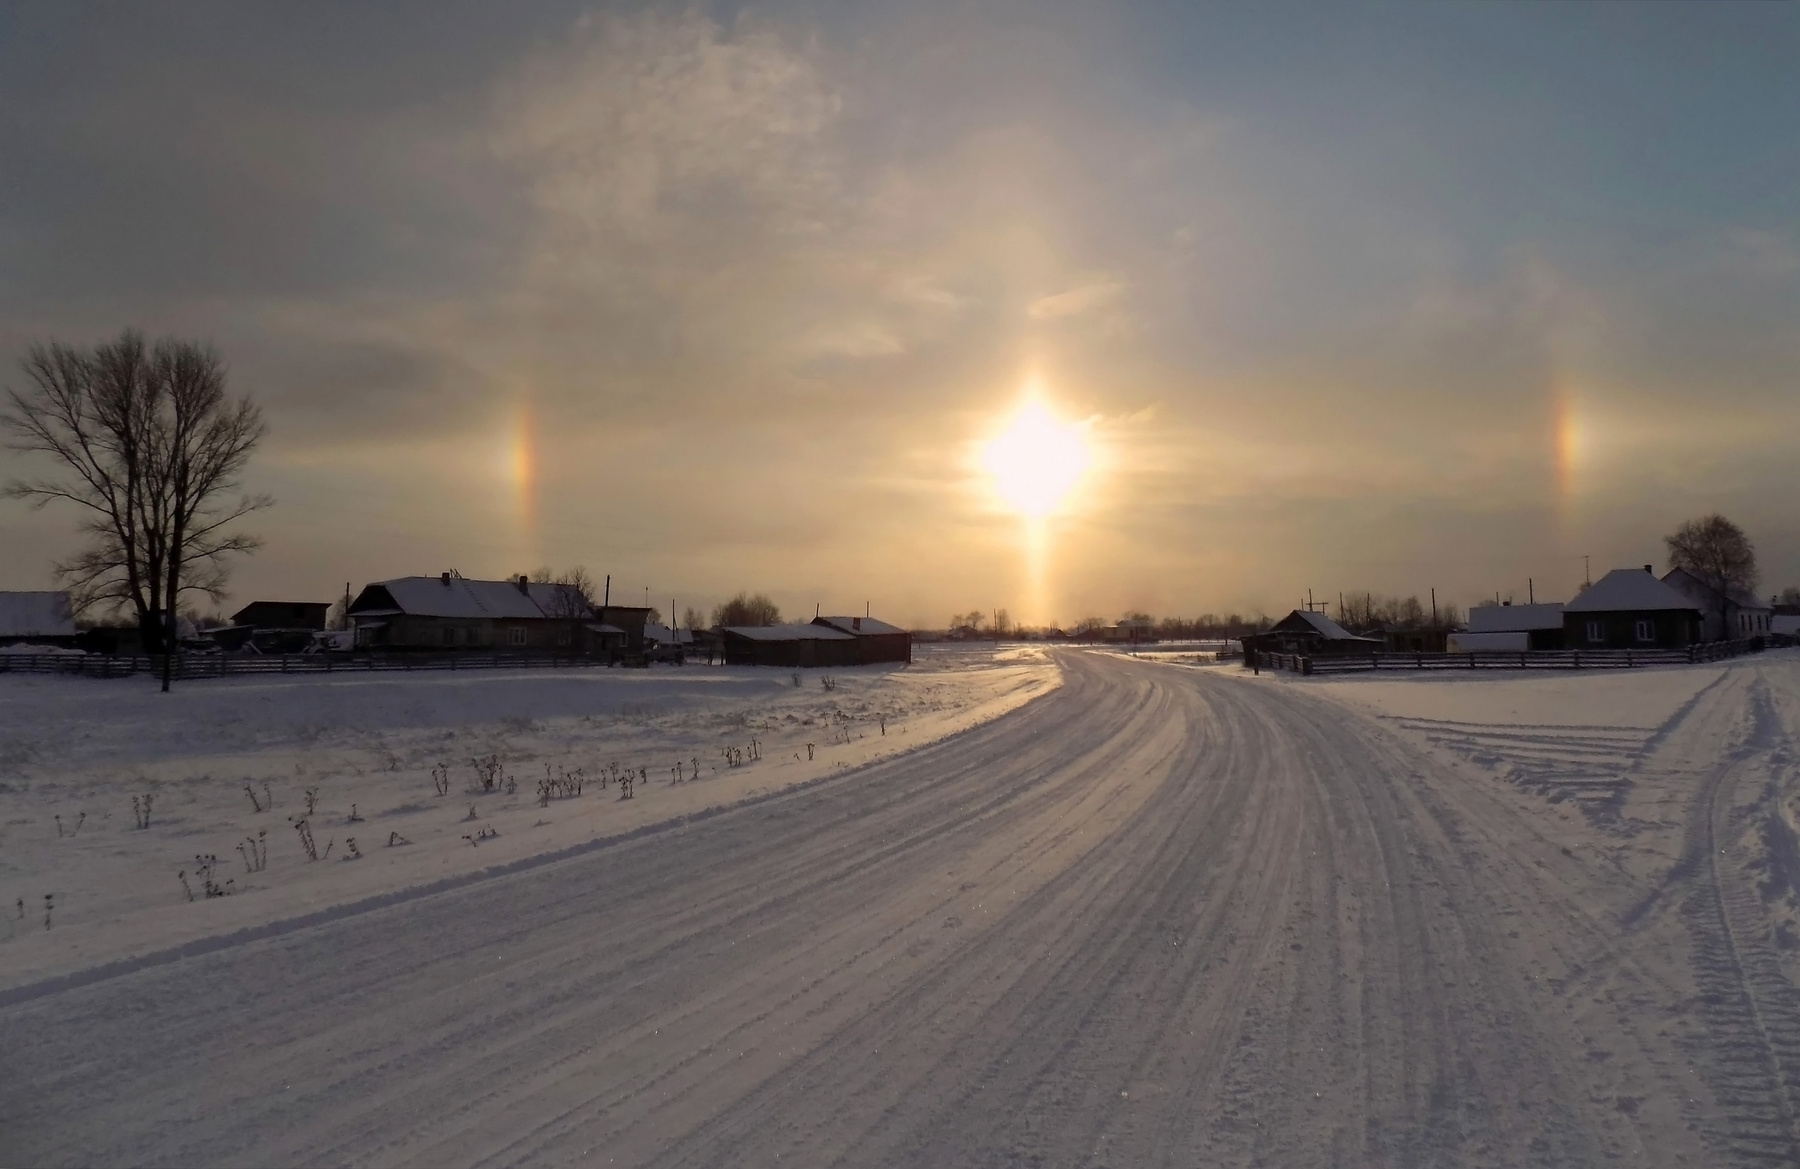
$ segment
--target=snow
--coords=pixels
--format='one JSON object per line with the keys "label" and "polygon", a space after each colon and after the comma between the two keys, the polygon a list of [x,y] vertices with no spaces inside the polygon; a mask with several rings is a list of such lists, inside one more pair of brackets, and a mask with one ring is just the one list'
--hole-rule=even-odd
{"label": "snow", "polygon": [[828,616],[818,618],[844,633],[868,635],[891,635],[907,633],[905,629],[873,618],[848,616]]}
{"label": "snow", "polygon": [[351,609],[355,617],[377,617],[403,614],[445,618],[480,619],[540,619],[546,617],[590,617],[593,612],[566,586],[530,581],[522,589],[516,580],[496,581],[474,580],[452,575],[447,579],[440,577],[405,577],[377,583],[368,588],[384,590],[393,607]]}
{"label": "snow", "polygon": [[1297,617],[1309,625],[1324,637],[1331,640],[1365,640],[1350,632],[1321,612],[1314,611],[1294,610],[1289,619]]}
{"label": "snow", "polygon": [[[994,655],[983,649],[921,653],[916,663],[833,670],[829,692],[816,674],[744,667],[432,672],[432,676],[220,679],[186,683],[165,697],[146,679],[103,680],[42,675],[0,675],[0,892],[7,907],[56,895],[56,923],[49,933],[0,924],[0,987],[180,942],[566,848],[798,784],[925,744],[1009,710],[1057,685],[1058,673],[1040,651]],[[185,869],[198,894],[194,855],[217,855],[219,880],[236,880],[234,896],[188,904],[175,874]],[[518,785],[515,794],[471,795],[472,759],[498,755]],[[539,806],[535,787],[549,765],[552,777],[579,767],[585,771],[582,795]],[[308,788],[318,793],[310,825],[320,851],[336,840],[329,862],[306,862],[295,827]],[[631,801],[598,776],[612,763],[650,773]],[[269,868],[252,875],[236,846],[266,831]],[[132,798],[152,794],[151,830],[133,829]],[[726,746],[750,753],[753,738],[761,757],[733,767],[720,753]],[[436,796],[430,769],[449,765],[452,791]],[[345,839],[354,837],[366,860],[345,863]],[[501,835],[474,845],[464,835],[491,828]],[[395,831],[410,843],[385,847]]]}
{"label": "snow", "polygon": [[[1800,1044],[1800,650],[1640,670],[1311,677],[1206,664],[1190,653],[926,647],[911,668],[841,670],[836,691],[784,671],[682,669],[395,680],[387,686],[197,684],[167,699],[132,683],[0,681],[0,862],[31,912],[0,932],[7,1161],[24,1164],[1241,1165],[1716,1165],[1800,1163],[1790,1098]],[[676,744],[744,747],[765,738],[765,759],[688,782],[550,803],[431,793],[433,761],[497,750],[522,766],[618,756],[667,761]],[[415,842],[353,862],[301,860],[284,820],[307,785],[320,786],[322,826],[363,793]],[[287,831],[249,892],[188,904],[172,867],[265,822]],[[137,790],[139,770],[160,783],[170,817],[141,832],[94,816]],[[915,749],[892,754],[867,715],[893,709]],[[278,807],[252,814],[239,782],[267,779]],[[59,840],[50,819],[86,805],[87,827]],[[462,843],[469,803],[500,837]],[[40,922],[47,875],[58,881],[52,930]]]}
{"label": "snow", "polygon": [[845,641],[854,640],[853,635],[834,628],[806,623],[793,623],[764,626],[744,626],[724,627],[724,631],[750,640],[761,641],[814,640],[823,641]]}
{"label": "snow", "polygon": [[1672,586],[1658,579],[1648,571],[1635,569],[1614,569],[1563,607],[1567,613],[1679,610],[1697,610],[1696,604]]}

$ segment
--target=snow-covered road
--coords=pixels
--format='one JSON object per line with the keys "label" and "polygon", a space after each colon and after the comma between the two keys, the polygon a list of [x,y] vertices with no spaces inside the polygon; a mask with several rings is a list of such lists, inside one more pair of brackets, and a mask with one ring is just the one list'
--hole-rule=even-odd
{"label": "snow-covered road", "polygon": [[[936,745],[707,819],[516,874],[0,1007],[0,1161],[8,1164],[825,1165],[1524,1165],[1792,1163],[1797,1148],[1780,1061],[1708,1060],[1713,1038],[1676,940],[1688,936],[1675,910],[1620,925],[1634,879],[1539,828],[1530,798],[1506,784],[1478,784],[1377,722],[1300,688],[1070,651],[1063,686],[1008,716]],[[1774,1113],[1737,1111],[1723,1095],[1764,1074]],[[1717,1043],[1789,1043],[1760,1012],[1761,1040],[1720,1033]]]}

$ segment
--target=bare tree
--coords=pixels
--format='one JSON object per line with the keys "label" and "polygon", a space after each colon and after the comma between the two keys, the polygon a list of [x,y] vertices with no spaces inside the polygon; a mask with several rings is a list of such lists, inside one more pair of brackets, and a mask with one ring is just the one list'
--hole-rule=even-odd
{"label": "bare tree", "polygon": [[118,340],[86,351],[56,342],[31,346],[21,364],[30,384],[24,391],[9,389],[0,427],[10,432],[12,450],[47,455],[59,468],[44,478],[9,482],[4,494],[42,506],[59,499],[83,508],[87,547],[56,568],[81,608],[128,606],[135,610],[148,652],[165,654],[163,688],[167,691],[176,636],[176,615],[183,593],[196,592],[222,599],[231,554],[252,552],[261,544],[257,537],[225,530],[235,521],[270,504],[268,496],[241,494],[239,476],[266,430],[260,410],[248,397],[229,397],[223,363],[208,345],[165,338],[147,350],[141,334],[128,329]]}
{"label": "bare tree", "polygon": [[557,575],[547,568],[540,568],[532,575],[535,582],[550,587],[539,590],[541,605],[547,617],[567,623],[567,643],[572,649],[581,643],[580,627],[584,622],[593,620],[597,610],[594,598],[595,590],[593,580],[583,566],[578,565]]}
{"label": "bare tree", "polygon": [[707,616],[700,610],[688,605],[684,610],[682,617],[682,625],[690,630],[699,630],[707,627]]}
{"label": "bare tree", "polygon": [[778,606],[766,594],[741,592],[713,610],[714,625],[724,626],[766,626],[780,623],[781,615]]}
{"label": "bare tree", "polygon": [[975,632],[980,632],[984,627],[988,616],[982,610],[972,610],[966,613],[953,614],[950,623],[950,629],[965,628]]}
{"label": "bare tree", "polygon": [[1728,609],[1734,593],[1752,593],[1757,586],[1759,574],[1753,544],[1743,530],[1722,515],[1716,514],[1685,522],[1672,534],[1665,537],[1669,567],[1683,569],[1706,585],[1711,590],[1722,630],[1729,630]]}

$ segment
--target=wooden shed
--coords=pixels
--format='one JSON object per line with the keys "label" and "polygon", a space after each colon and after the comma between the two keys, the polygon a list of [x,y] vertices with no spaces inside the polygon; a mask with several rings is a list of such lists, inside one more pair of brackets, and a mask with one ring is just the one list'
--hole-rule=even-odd
{"label": "wooden shed", "polygon": [[827,625],[809,624],[725,627],[720,630],[726,664],[805,668],[821,666],[851,666],[859,664],[859,648],[855,636]]}
{"label": "wooden shed", "polygon": [[824,616],[815,618],[813,625],[827,626],[856,638],[859,664],[894,663],[910,663],[912,659],[912,637],[909,631],[870,617],[838,616]]}

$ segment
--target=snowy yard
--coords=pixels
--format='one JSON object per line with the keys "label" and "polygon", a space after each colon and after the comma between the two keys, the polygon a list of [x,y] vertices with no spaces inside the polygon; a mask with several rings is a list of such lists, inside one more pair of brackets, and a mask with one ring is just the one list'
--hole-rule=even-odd
{"label": "snowy yard", "polygon": [[[776,791],[925,744],[1004,713],[1059,684],[1057,670],[1039,651],[921,648],[913,665],[801,671],[694,665],[634,670],[500,671],[198,681],[161,695],[148,678],[106,680],[23,675],[0,676],[0,988],[100,963],[570,849]],[[628,772],[640,778],[629,801],[616,777]],[[310,861],[297,825],[304,820],[319,860]],[[480,761],[491,761],[494,790],[483,790]],[[137,829],[138,810],[149,800],[148,828]],[[206,880],[228,893],[207,897]],[[556,782],[546,801],[538,785]]]}

